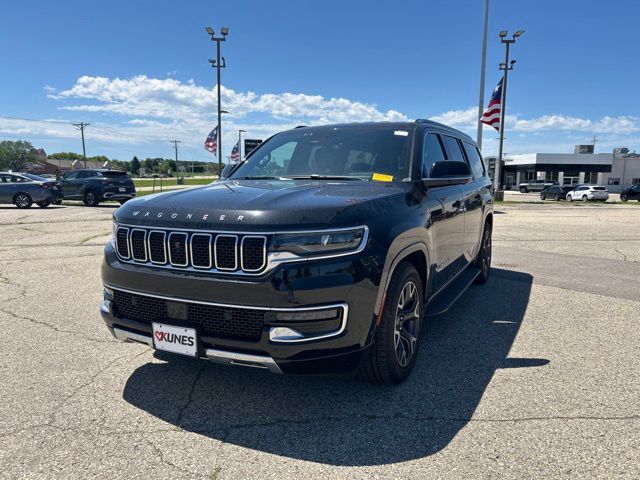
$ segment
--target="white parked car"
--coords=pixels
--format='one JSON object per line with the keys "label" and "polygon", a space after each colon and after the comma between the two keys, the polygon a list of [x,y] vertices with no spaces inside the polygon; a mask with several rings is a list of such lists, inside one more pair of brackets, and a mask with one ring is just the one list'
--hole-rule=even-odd
{"label": "white parked car", "polygon": [[581,185],[583,186],[578,186],[573,190],[567,193],[566,199],[569,201],[578,200],[586,201],[595,200],[605,201],[609,198],[609,194],[606,187],[602,186],[586,185]]}

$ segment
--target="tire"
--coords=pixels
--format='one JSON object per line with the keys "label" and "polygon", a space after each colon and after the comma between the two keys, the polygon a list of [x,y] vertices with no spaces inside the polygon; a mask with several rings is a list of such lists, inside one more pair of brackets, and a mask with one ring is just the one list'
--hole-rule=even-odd
{"label": "tire", "polygon": [[520,193],[528,193],[528,189],[525,187],[520,187],[519,189]]}
{"label": "tire", "polygon": [[24,192],[20,192],[15,195],[13,201],[17,208],[23,209],[27,209],[31,207],[33,203],[32,199],[29,194]]}
{"label": "tire", "polygon": [[47,201],[43,201],[41,202],[36,202],[37,205],[41,208],[47,208],[50,204],[51,206],[51,202]]}
{"label": "tire", "polygon": [[90,190],[89,190],[84,193],[83,201],[86,206],[97,207],[99,204],[99,200],[98,196],[94,191]]}
{"label": "tire", "polygon": [[540,197],[542,201],[546,200],[546,195],[542,193],[541,192]]}
{"label": "tire", "polygon": [[571,195],[569,193],[566,197],[566,199],[568,202],[572,202],[572,200],[573,200]]}
{"label": "tire", "polygon": [[490,224],[486,222],[482,233],[480,249],[474,263],[475,266],[480,269],[480,275],[475,279],[474,283],[479,284],[485,284],[490,275],[491,267],[492,245],[492,228]]}
{"label": "tire", "polygon": [[61,205],[62,203],[62,199],[60,199],[55,201],[52,203],[55,205]]}
{"label": "tire", "polygon": [[129,200],[127,199],[123,200],[119,200],[118,203],[121,205],[123,205]]}
{"label": "tire", "polygon": [[628,200],[628,199],[626,195],[622,195],[621,194],[620,199],[623,202],[627,202]]}
{"label": "tire", "polygon": [[[408,262],[402,261],[394,271],[385,295],[382,314],[368,357],[360,368],[361,375],[371,383],[390,385],[398,384],[406,380],[414,367],[419,348],[422,329],[423,306],[424,298],[422,282],[416,268]],[[402,308],[408,301],[410,306]]]}
{"label": "tire", "polygon": [[557,201],[561,200],[560,199],[560,195],[555,195],[555,196],[554,200]]}
{"label": "tire", "polygon": [[588,202],[588,198],[587,195],[583,195],[582,197],[582,201],[584,202]]}

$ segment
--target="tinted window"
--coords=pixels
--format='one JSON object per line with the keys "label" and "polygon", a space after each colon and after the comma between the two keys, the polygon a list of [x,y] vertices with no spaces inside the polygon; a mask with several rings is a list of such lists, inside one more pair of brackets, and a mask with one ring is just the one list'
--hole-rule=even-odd
{"label": "tinted window", "polygon": [[423,162],[422,177],[425,178],[429,177],[432,167],[435,162],[444,161],[446,160],[438,135],[430,133],[425,136],[423,147]]}
{"label": "tinted window", "polygon": [[265,142],[232,174],[231,178],[266,176],[301,177],[316,176],[341,176],[356,177],[363,180],[371,180],[376,173],[392,176],[394,180],[401,181],[410,177],[409,149],[412,131],[400,130],[391,126],[374,128],[358,126],[339,128],[301,128],[278,134]]}
{"label": "tinted window", "polygon": [[72,180],[77,178],[78,176],[78,172],[72,172],[68,174],[63,178],[66,180]]}
{"label": "tinted window", "polygon": [[442,136],[443,140],[447,154],[448,160],[455,161],[460,161],[464,162],[465,160],[464,156],[460,148],[458,141],[454,137],[446,136]]}
{"label": "tinted window", "polygon": [[29,180],[21,176],[12,175],[11,177],[11,181],[15,183],[21,183],[28,182]]}
{"label": "tinted window", "polygon": [[10,176],[8,175],[0,175],[0,182],[5,183],[9,183],[10,181]]}
{"label": "tinted window", "polygon": [[606,190],[606,187],[601,186],[599,187],[593,187],[593,190],[602,191]]}
{"label": "tinted window", "polygon": [[484,165],[481,157],[477,148],[474,146],[466,142],[462,142],[467,155],[472,170],[475,178],[479,178],[484,177],[486,173]]}
{"label": "tinted window", "polygon": [[123,178],[127,177],[127,176],[126,172],[118,171],[104,171],[100,173],[102,174],[102,176],[109,178]]}

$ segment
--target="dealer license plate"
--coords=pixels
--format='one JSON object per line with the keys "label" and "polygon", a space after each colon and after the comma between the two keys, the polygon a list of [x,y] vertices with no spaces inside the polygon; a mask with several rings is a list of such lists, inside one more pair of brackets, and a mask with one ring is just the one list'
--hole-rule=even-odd
{"label": "dealer license plate", "polygon": [[173,326],[160,323],[152,323],[154,348],[156,349],[189,356],[197,356],[197,335],[195,329]]}
{"label": "dealer license plate", "polygon": [[122,192],[126,192],[126,187],[119,187],[119,191]]}

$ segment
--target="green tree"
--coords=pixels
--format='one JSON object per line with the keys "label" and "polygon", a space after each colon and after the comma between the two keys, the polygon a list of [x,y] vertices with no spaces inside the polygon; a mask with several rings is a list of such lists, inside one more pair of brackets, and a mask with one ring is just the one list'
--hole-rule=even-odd
{"label": "green tree", "polygon": [[134,156],[130,164],[130,169],[131,173],[138,175],[140,170],[141,164],[137,156]]}
{"label": "green tree", "polygon": [[160,164],[159,169],[160,173],[164,174],[168,174],[173,171],[173,167],[172,162],[168,160],[165,160]]}
{"label": "green tree", "polygon": [[75,160],[79,160],[83,159],[83,158],[82,154],[80,154],[73,152],[58,152],[52,154],[46,155],[49,157],[48,158],[65,160],[66,159]]}
{"label": "green tree", "polygon": [[33,147],[30,142],[24,141],[0,141],[0,170],[21,170],[27,162],[35,160],[32,151]]}

